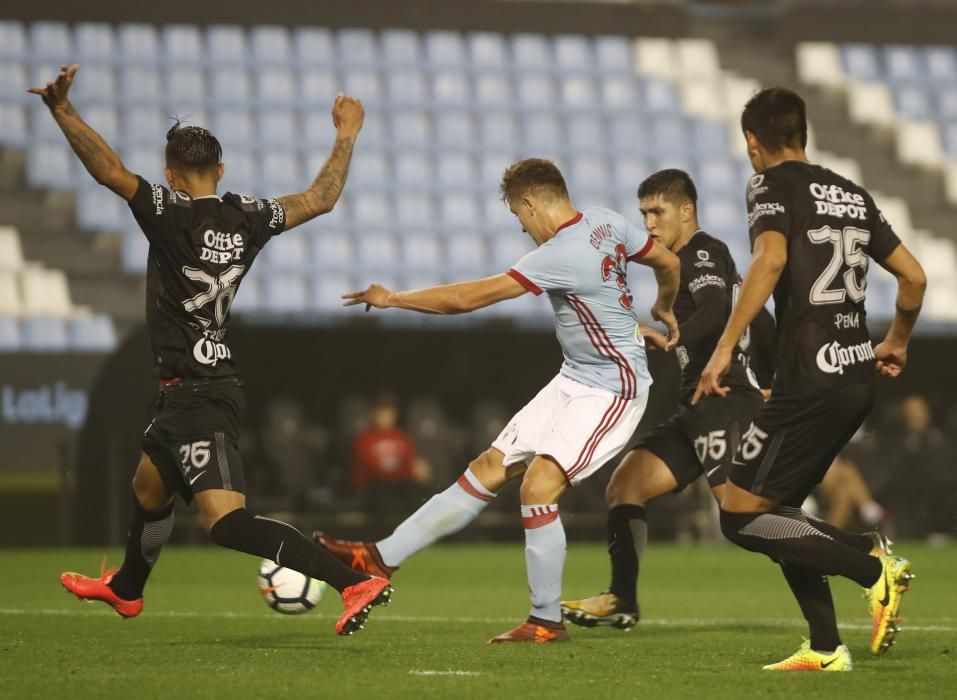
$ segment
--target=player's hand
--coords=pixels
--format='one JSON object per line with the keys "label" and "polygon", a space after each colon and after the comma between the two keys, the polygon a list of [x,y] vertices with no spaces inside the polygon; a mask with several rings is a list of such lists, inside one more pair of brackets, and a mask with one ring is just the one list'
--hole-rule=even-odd
{"label": "player's hand", "polygon": [[61,108],[68,103],[68,93],[73,81],[79,66],[78,64],[69,65],[63,64],[55,79],[44,87],[40,88],[28,88],[27,92],[41,96],[45,104],[52,110]]}
{"label": "player's hand", "polygon": [[667,351],[669,348],[669,339],[662,333],[655,329],[647,327],[641,327],[641,333],[649,350],[658,350]]}
{"label": "player's hand", "polygon": [[392,295],[391,291],[380,285],[376,284],[371,284],[365,291],[349,293],[342,295],[342,298],[347,300],[342,306],[349,306],[361,304],[366,304],[366,313],[373,308],[388,308],[392,305],[389,302]]}
{"label": "player's hand", "polygon": [[719,346],[715,350],[708,363],[702,372],[698,385],[690,403],[695,406],[701,397],[715,395],[723,397],[730,391],[729,387],[721,386],[721,381],[730,367],[732,356],[732,351],[723,349]]}
{"label": "player's hand", "polygon": [[664,323],[668,331],[667,338],[667,344],[664,350],[670,350],[677,344],[680,334],[677,320],[671,307],[665,308],[657,304],[651,308],[651,314],[654,319]]}
{"label": "player's hand", "polygon": [[340,135],[354,138],[358,134],[362,127],[364,119],[364,109],[360,100],[340,93],[336,96],[332,111],[333,123]]}
{"label": "player's hand", "polygon": [[892,344],[885,340],[879,344],[874,348],[874,352],[876,360],[876,369],[881,375],[893,378],[899,376],[906,364],[907,360],[907,350],[906,346],[897,346]]}
{"label": "player's hand", "polygon": [[765,402],[769,401],[772,396],[772,389],[768,388],[761,388],[760,391]]}

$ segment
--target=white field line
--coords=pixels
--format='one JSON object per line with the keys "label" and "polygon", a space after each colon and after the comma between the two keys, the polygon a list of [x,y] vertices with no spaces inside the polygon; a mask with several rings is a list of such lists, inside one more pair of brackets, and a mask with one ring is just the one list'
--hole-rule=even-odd
{"label": "white field line", "polygon": [[[653,618],[640,620],[639,626],[694,627],[714,627],[747,625],[757,627],[803,627],[807,624],[802,619],[774,619],[770,618],[748,619],[723,618],[705,619],[696,618],[680,619]],[[518,617],[459,617],[394,615],[386,613],[374,616],[375,622],[386,622],[484,624],[514,624]],[[267,612],[259,613],[219,611],[210,612],[177,610],[164,611],[148,611],[143,614],[148,617],[228,619],[258,619],[289,620],[294,617]],[[76,617],[113,616],[112,612],[104,608],[95,609],[41,608],[0,608],[0,616],[53,616]],[[909,632],[957,632],[957,626],[947,625],[908,625],[905,619],[902,629]],[[839,627],[851,630],[871,630],[870,624],[844,623]],[[337,615],[312,612],[308,616],[313,619],[334,620]]]}
{"label": "white field line", "polygon": [[418,676],[466,676],[473,677],[481,675],[480,672],[456,670],[410,670],[407,674]]}

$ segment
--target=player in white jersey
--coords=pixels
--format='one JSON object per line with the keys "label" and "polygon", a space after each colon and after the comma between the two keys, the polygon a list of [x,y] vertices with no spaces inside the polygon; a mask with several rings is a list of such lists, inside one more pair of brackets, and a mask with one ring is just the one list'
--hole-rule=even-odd
{"label": "player in white jersey", "polygon": [[567,640],[560,607],[561,581],[566,545],[558,507],[559,496],[570,486],[586,478],[627,445],[644,411],[651,381],[627,277],[627,262],[634,261],[653,268],[658,281],[658,295],[650,314],[667,325],[669,348],[677,342],[678,332],[672,308],[679,284],[679,262],[676,256],[616,212],[597,208],[578,212],[571,203],[563,177],[556,166],[548,160],[530,159],[516,162],[503,173],[501,195],[538,247],[505,273],[477,281],[395,293],[377,285],[346,296],[347,304],[367,304],[366,309],[393,307],[438,314],[464,313],[528,293],[547,293],[555,312],[556,331],[565,359],[559,374],[515,415],[489,449],[472,462],[455,484],[433,497],[386,538],[375,543],[341,541],[317,531],[315,538],[349,565],[364,571],[394,571],[410,556],[439,539],[460,530],[477,517],[505,484],[521,477],[521,507],[526,539],[526,560],[532,608],[527,621],[490,642],[546,642]]}

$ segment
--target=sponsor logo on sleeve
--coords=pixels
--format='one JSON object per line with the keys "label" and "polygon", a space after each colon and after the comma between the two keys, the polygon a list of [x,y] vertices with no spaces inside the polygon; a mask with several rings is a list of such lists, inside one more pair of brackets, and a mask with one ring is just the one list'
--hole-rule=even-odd
{"label": "sponsor logo on sleeve", "polygon": [[726,281],[720,276],[708,273],[698,276],[688,284],[688,288],[691,293],[694,293],[706,287],[712,286],[722,288],[726,288]]}
{"label": "sponsor logo on sleeve", "polygon": [[161,185],[155,184],[151,186],[152,192],[152,199],[155,210],[155,215],[159,216],[163,214],[164,208],[164,191]]}
{"label": "sponsor logo on sleeve", "polygon": [[755,174],[749,181],[747,193],[748,201],[751,202],[758,196],[768,191],[767,187],[763,185],[765,177],[765,174]]}
{"label": "sponsor logo on sleeve", "polygon": [[702,249],[695,252],[699,261],[693,264],[697,268],[705,267],[708,268],[712,268],[716,265],[710,259],[710,255],[708,251]]}
{"label": "sponsor logo on sleeve", "polygon": [[271,218],[268,227],[273,230],[281,231],[283,229],[285,221],[285,212],[283,206],[275,199],[268,199],[268,203],[271,213]]}
{"label": "sponsor logo on sleeve", "polygon": [[862,343],[846,347],[842,347],[840,343],[836,341],[823,345],[816,354],[817,367],[826,374],[836,374],[843,375],[845,367],[873,361],[875,357],[871,343],[869,340]]}
{"label": "sponsor logo on sleeve", "polygon": [[749,227],[753,226],[759,219],[765,216],[780,214],[785,214],[785,209],[784,205],[778,202],[755,202],[748,215],[748,223]]}

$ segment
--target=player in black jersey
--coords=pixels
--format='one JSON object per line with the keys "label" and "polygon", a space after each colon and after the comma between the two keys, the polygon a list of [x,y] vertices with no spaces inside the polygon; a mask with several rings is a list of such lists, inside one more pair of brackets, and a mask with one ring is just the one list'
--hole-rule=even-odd
{"label": "player in black jersey", "polygon": [[160,386],[153,420],[144,433],[141,458],[133,480],[133,516],[123,567],[92,578],[68,571],[61,576],[62,585],[79,597],[106,601],[123,617],[134,617],[142,610],[144,585],[173,529],[173,498],[178,492],[187,503],[195,499],[215,543],[264,558],[326,582],[341,592],[346,608],[335,629],[349,635],[363,623],[371,606],[387,602],[392,590],[389,581],[356,573],[286,523],[256,516],[245,508],[244,475],[237,444],[244,402],[237,368],[226,340],[231,304],[241,281],[262,248],[276,235],[333,209],[344,186],[355,141],[365,116],[360,101],[339,94],[331,112],[338,136],[328,159],[309,190],[277,199],[261,199],[235,194],[216,195],[224,171],[219,142],[207,129],[175,125],[166,136],[166,176],[170,188],[149,183],[128,171],[108,144],[80,118],[67,97],[78,66],[63,66],[53,83],[29,91],[40,95],[86,169],[100,183],[125,199],[149,242],[146,315]]}
{"label": "player in black jersey", "polygon": [[[773,339],[773,321],[767,311],[755,321],[755,333],[747,333],[735,350],[726,383],[733,389],[726,402],[715,396],[693,406],[689,403],[703,368],[715,346],[733,306],[741,279],[726,244],[700,229],[697,216],[697,190],[688,173],[671,168],[654,173],[640,184],[637,195],[647,231],[678,256],[681,263],[680,288],[673,309],[681,330],[675,351],[681,370],[681,402],[675,414],[659,425],[623,458],[608,484],[606,495],[609,508],[607,531],[612,573],[609,590],[591,598],[561,603],[566,619],[581,626],[610,626],[628,630],[640,619],[636,592],[640,561],[647,543],[646,504],[659,496],[682,490],[703,474],[720,504],[728,467],[742,435],[764,400],[757,380],[749,365],[749,347],[755,334],[766,352]],[[649,347],[665,351],[667,339],[655,329],[641,328]]]}
{"label": "player in black jersey", "polygon": [[[722,503],[721,523],[724,534],[742,547],[765,554],[779,563],[810,627],[810,641],[789,659],[764,667],[771,670],[851,670],[851,656],[839,637],[827,575],[842,575],[865,587],[873,622],[871,653],[882,654],[894,640],[900,598],[911,577],[909,563],[862,535],[852,535],[806,514],[800,506],[871,410],[877,373],[895,378],[906,364],[908,343],[922,303],[926,280],[921,266],[900,241],[865,189],[829,170],[807,162],[807,126],[804,102],[795,92],[772,87],[755,95],[744,108],[741,123],[755,173],[747,186],[748,215],[753,254],[736,306],[702,376],[692,402],[707,396],[728,394],[722,385],[739,338],[773,291],[779,341],[772,395],[748,429],[734,460]],[[898,278],[896,315],[883,341],[873,348],[867,327],[864,303],[869,258]]]}

